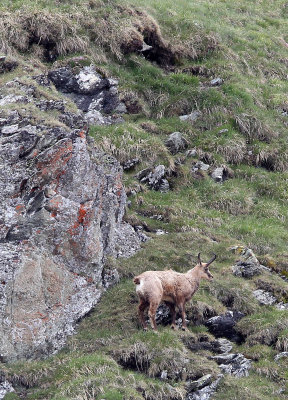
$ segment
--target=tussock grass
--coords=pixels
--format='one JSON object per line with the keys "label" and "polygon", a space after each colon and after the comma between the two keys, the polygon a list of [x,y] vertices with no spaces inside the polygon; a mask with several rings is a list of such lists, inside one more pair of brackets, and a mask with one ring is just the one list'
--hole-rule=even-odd
{"label": "tussock grass", "polygon": [[[245,335],[247,344],[254,345],[258,343],[268,345],[275,345],[279,337],[283,331],[287,332],[288,320],[286,311],[283,311],[267,307],[265,313],[256,313],[244,318],[237,323],[237,328],[241,334]],[[281,347],[280,343],[278,347]]]}
{"label": "tussock grass", "polygon": [[[284,399],[287,393],[279,394],[279,385],[284,386],[288,378],[283,359],[277,366],[273,356],[278,352],[287,350],[287,320],[285,312],[260,306],[251,294],[258,287],[269,289],[280,300],[286,301],[286,283],[274,275],[266,274],[248,281],[232,276],[231,268],[237,257],[227,250],[232,245],[238,244],[252,248],[260,259],[276,271],[287,271],[287,177],[287,83],[285,68],[288,64],[286,51],[287,11],[284,0],[265,2],[245,0],[230,2],[220,0],[193,2],[168,0],[62,1],[3,0],[0,6],[0,52],[10,53],[18,60],[28,57],[30,65],[20,66],[0,78],[4,83],[33,69],[37,64],[37,73],[45,72],[47,62],[58,60],[54,65],[79,65],[74,55],[86,54],[83,66],[96,61],[99,72],[119,78],[121,98],[131,113],[121,126],[91,127],[91,134],[99,147],[122,162],[138,157],[141,163],[136,170],[162,163],[170,170],[169,181],[173,190],[164,194],[146,189],[131,197],[131,207],[127,212],[126,219],[151,231],[147,233],[152,239],[131,259],[114,261],[121,275],[121,283],[107,291],[95,309],[79,326],[77,335],[72,337],[64,350],[48,360],[1,366],[20,394],[25,392],[26,399],[117,399],[181,400],[185,398],[184,380],[196,379],[206,373],[218,374],[218,366],[205,358],[207,354],[192,352],[184,347],[183,340],[207,332],[202,323],[206,317],[225,312],[229,309],[241,311],[246,315],[237,325],[247,342],[236,348],[255,361],[251,376],[239,379],[225,376],[214,399]],[[138,301],[132,277],[146,270],[173,269],[182,273],[195,265],[199,251],[205,261],[215,252],[218,258],[210,269],[215,278],[213,283],[202,283],[187,309],[189,333],[171,332],[168,327],[160,326],[158,335],[140,330],[137,314]],[[233,169],[235,176],[218,185],[205,172],[199,177],[191,173],[191,168],[199,159],[215,167],[224,164]],[[196,150],[195,156],[171,155],[164,144],[168,134],[179,130]],[[193,123],[181,122],[178,116],[199,110],[199,118]],[[53,99],[59,95],[54,91],[38,88],[35,96]],[[32,121],[39,122],[48,116],[28,105]],[[132,171],[123,176],[127,187],[139,187]],[[141,54],[143,41],[153,47],[149,54]],[[211,80],[218,77],[224,80],[220,86],[212,87]],[[168,371],[169,383],[160,380],[163,369]],[[57,121],[57,114],[49,113],[51,126]],[[157,228],[169,233],[161,236],[155,234]],[[23,105],[14,107],[21,113]]]}
{"label": "tussock grass", "polygon": [[242,114],[235,117],[236,125],[239,130],[246,138],[249,144],[250,143],[255,140],[263,141],[269,143],[274,138],[278,135],[266,126],[260,120],[253,116],[245,114]]}
{"label": "tussock grass", "polygon": [[152,165],[157,161],[162,163],[173,171],[174,167],[174,161],[169,151],[159,137],[150,135],[141,128],[134,124],[129,123],[125,124],[102,127],[93,127],[90,134],[94,137],[97,147],[112,155],[119,160],[122,164],[132,158],[138,158],[145,164]]}

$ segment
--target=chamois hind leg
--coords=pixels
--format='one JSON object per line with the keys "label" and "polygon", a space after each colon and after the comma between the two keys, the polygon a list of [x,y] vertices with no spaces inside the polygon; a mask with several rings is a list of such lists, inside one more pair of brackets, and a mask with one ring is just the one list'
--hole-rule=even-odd
{"label": "chamois hind leg", "polygon": [[157,331],[156,318],[156,312],[158,307],[160,303],[158,302],[150,302],[149,309],[148,313],[152,329],[155,331]]}
{"label": "chamois hind leg", "polygon": [[140,303],[138,307],[138,313],[140,322],[144,330],[147,330],[147,324],[145,318],[144,313],[146,309],[149,305],[147,302],[141,299],[140,298]]}
{"label": "chamois hind leg", "polygon": [[180,314],[181,312],[182,322],[182,330],[187,330],[186,318],[185,307],[185,303],[183,303],[178,306],[179,310]]}
{"label": "chamois hind leg", "polygon": [[165,304],[169,307],[171,314],[172,318],[171,329],[176,329],[176,313],[175,306],[174,304],[169,302],[165,302]]}

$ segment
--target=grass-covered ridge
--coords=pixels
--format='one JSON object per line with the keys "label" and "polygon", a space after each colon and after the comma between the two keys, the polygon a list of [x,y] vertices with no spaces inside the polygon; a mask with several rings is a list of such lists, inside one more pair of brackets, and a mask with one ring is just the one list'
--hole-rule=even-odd
{"label": "grass-covered ridge", "polygon": [[[287,27],[288,7],[284,0],[267,1],[263,0],[200,0],[196,1],[148,0],[50,0],[2,0],[0,7],[0,48],[9,58],[21,60],[20,66],[12,73],[0,75],[4,82],[26,73],[23,65],[37,66],[39,73],[68,62],[73,65],[74,56],[85,55],[84,64],[93,62],[102,73],[119,79],[120,95],[130,111],[122,125],[90,128],[90,133],[97,145],[113,155],[122,163],[132,158],[140,158],[136,170],[123,174],[128,193],[137,193],[129,197],[131,204],[125,217],[131,224],[144,226],[151,238],[132,259],[111,261],[119,270],[122,279],[118,285],[107,291],[94,311],[80,323],[77,335],[71,337],[65,349],[47,360],[1,366],[17,390],[17,394],[8,394],[5,399],[89,399],[106,400],[151,399],[160,400],[185,398],[185,379],[196,379],[208,373],[216,377],[220,370],[215,362],[207,359],[209,351],[189,351],[184,343],[201,340],[204,335],[212,339],[203,325],[196,325],[206,311],[219,314],[231,309],[245,313],[237,328],[246,340],[242,345],[234,345],[233,351],[242,353],[254,361],[250,377],[240,378],[225,376],[214,399],[285,399],[288,393],[287,357],[275,362],[275,354],[288,349],[287,337],[288,323],[287,312],[266,306],[260,306],[252,294],[253,290],[269,287],[277,300],[287,302],[287,283],[277,275],[269,273],[247,280],[233,276],[230,268],[238,257],[227,249],[236,244],[250,247],[264,265],[288,276],[287,185],[288,176],[287,129],[288,118],[287,47]],[[211,270],[215,278],[213,283],[202,283],[186,312],[190,321],[188,333],[170,331],[168,327],[160,326],[158,335],[140,331],[137,318],[137,302],[132,277],[145,270],[172,268],[182,273],[191,267],[190,255],[196,256],[199,251],[206,260],[214,251],[218,258]],[[171,190],[166,193],[151,191],[135,179],[136,171],[160,164],[165,165]],[[225,165],[231,170],[231,178],[221,184],[215,183],[206,172],[197,176],[190,171],[198,159],[215,167]],[[188,142],[188,148],[197,150],[192,157],[182,153],[172,155],[165,145],[168,134],[179,130]],[[179,116],[197,110],[200,116],[193,124],[179,121]],[[146,58],[137,51],[142,40],[156,49]],[[212,87],[211,80],[218,77],[224,81],[220,86]],[[164,369],[170,374],[167,382],[159,379]],[[160,237],[154,233],[158,228],[168,233]]]}

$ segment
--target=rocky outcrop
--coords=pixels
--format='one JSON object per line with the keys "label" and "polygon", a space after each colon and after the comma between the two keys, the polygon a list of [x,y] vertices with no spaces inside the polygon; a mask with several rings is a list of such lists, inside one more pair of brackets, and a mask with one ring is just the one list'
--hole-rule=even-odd
{"label": "rocky outcrop", "polygon": [[8,381],[4,380],[1,382],[0,383],[0,400],[4,399],[6,396],[6,394],[10,393],[15,392],[14,388],[12,386]]}
{"label": "rocky outcrop", "polygon": [[[209,373],[209,375],[204,376],[198,380],[193,382],[192,382],[190,387],[188,387],[188,393],[186,399],[187,400],[209,400],[211,397],[216,391],[219,384],[223,378],[223,375],[221,374],[218,375],[216,380],[212,381],[212,377]],[[191,390],[196,390],[194,391]]]}
{"label": "rocky outcrop", "polygon": [[[0,117],[0,310],[0,361],[42,356],[53,353],[64,344],[67,335],[72,333],[75,322],[89,311],[99,299],[104,289],[117,279],[117,275],[110,271],[108,278],[102,271],[107,256],[129,256],[139,249],[140,242],[134,230],[127,224],[122,223],[126,198],[122,182],[122,168],[115,159],[97,150],[85,129],[71,129],[55,120],[55,107],[53,111],[54,122],[46,123],[34,112],[40,100],[37,86],[24,84],[15,79],[4,86],[0,101],[3,106]],[[57,111],[59,117],[66,109],[65,103]],[[17,87],[17,96],[13,93]],[[16,104],[21,107],[14,110]]]}
{"label": "rocky outcrop", "polygon": [[259,261],[255,255],[252,250],[246,247],[237,246],[230,249],[237,254],[240,254],[240,260],[236,262],[236,264],[232,267],[232,271],[235,276],[241,277],[249,279],[256,275],[260,275],[264,270],[270,270],[262,265],[261,265]]}
{"label": "rocky outcrop", "polygon": [[183,151],[188,147],[188,143],[187,141],[180,132],[175,132],[171,134],[170,134],[168,138],[165,143],[166,146],[172,154],[176,154],[179,152]]}
{"label": "rocky outcrop", "polygon": [[251,369],[252,365],[251,361],[244,356],[244,355],[240,353],[234,354],[236,353],[230,353],[228,354],[220,355],[209,357],[214,360],[215,360],[221,369],[223,373],[229,374],[239,378],[244,377],[249,375],[249,370]]}
{"label": "rocky outcrop", "polygon": [[[118,80],[104,77],[97,73],[94,66],[90,65],[82,68],[77,72],[70,67],[63,67],[53,70],[48,73],[49,80],[53,82],[57,89],[71,99],[84,114],[84,119],[88,124],[101,125],[109,125],[113,123],[122,122],[122,119],[117,114],[126,113],[126,107],[124,103],[120,102],[118,94]],[[106,115],[113,112],[116,115]]]}
{"label": "rocky outcrop", "polygon": [[228,311],[222,315],[215,316],[207,320],[205,323],[210,333],[211,333],[217,337],[224,337],[229,339],[237,343],[241,343],[243,341],[243,337],[235,330],[235,324],[245,315],[238,311]]}
{"label": "rocky outcrop", "polygon": [[165,192],[169,191],[170,187],[168,180],[166,179],[167,173],[167,171],[164,165],[159,165],[154,168],[147,168],[137,173],[136,178],[142,183],[147,183],[150,188],[150,189],[158,191],[165,193]]}

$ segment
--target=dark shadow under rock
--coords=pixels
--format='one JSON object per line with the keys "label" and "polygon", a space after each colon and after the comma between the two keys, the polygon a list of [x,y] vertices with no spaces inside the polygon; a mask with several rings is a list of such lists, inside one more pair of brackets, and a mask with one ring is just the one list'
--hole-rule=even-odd
{"label": "dark shadow under rock", "polygon": [[208,329],[210,333],[217,337],[224,337],[234,342],[238,343],[242,343],[244,340],[243,336],[235,330],[235,325],[240,319],[244,317],[243,313],[235,311],[228,311],[226,314],[213,317],[206,321],[205,325]]}

